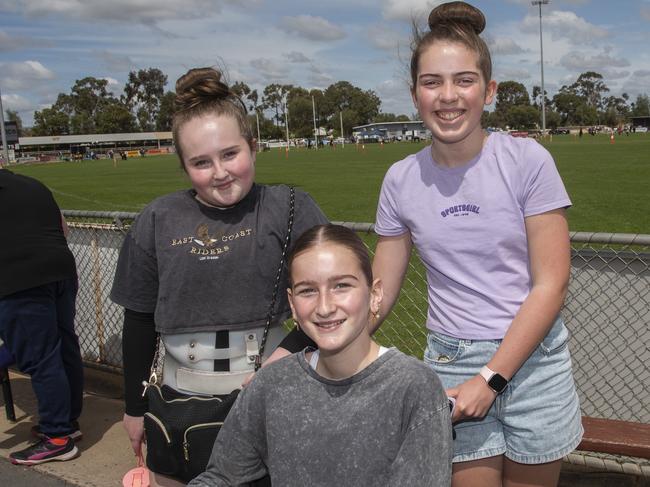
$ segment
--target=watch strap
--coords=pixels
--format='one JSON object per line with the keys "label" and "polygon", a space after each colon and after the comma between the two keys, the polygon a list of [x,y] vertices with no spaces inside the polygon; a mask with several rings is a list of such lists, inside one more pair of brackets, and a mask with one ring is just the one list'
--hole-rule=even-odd
{"label": "watch strap", "polygon": [[482,367],[479,374],[483,377],[489,387],[495,392],[499,394],[504,390],[507,385],[509,381],[502,376],[496,372],[492,370],[486,365]]}

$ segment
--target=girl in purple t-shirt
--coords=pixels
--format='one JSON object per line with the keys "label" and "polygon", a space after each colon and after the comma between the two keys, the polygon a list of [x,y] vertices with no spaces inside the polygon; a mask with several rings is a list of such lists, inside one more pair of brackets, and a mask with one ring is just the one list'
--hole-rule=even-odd
{"label": "girl in purple t-shirt", "polygon": [[483,108],[494,100],[498,84],[491,78],[491,58],[486,44],[478,35],[486,25],[481,11],[463,2],[451,2],[434,8],[429,17],[430,32],[418,37],[411,61],[412,97],[423,121],[432,134],[432,145],[391,166],[383,182],[377,214],[376,231],[380,235],[372,272],[385,283],[381,314],[385,317],[397,298],[414,244],[428,272],[428,339],[424,359],[439,375],[449,395],[457,400],[454,414],[457,436],[454,447],[453,485],[557,485],[562,458],[579,444],[582,434],[578,399],[572,378],[567,329],[558,315],[567,291],[570,266],[570,247],[565,210],[571,204],[550,154],[533,140],[486,133],[480,125]]}

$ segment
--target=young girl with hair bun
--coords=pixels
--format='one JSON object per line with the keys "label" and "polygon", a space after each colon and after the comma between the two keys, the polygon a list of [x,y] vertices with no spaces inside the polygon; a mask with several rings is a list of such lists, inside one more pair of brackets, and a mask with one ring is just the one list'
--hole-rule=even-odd
{"label": "young girl with hair bun", "polygon": [[370,336],[369,327],[376,319],[382,297],[382,283],[373,277],[367,248],[354,231],[340,225],[323,225],[307,230],[297,242],[289,258],[290,285],[288,293],[294,320],[317,345],[319,350],[310,348],[274,363],[259,372],[254,380],[239,396],[217,438],[207,470],[188,485],[192,487],[223,487],[241,485],[268,472],[274,485],[285,487],[323,486],[352,487],[366,486],[417,487],[449,487],[451,474],[452,433],[448,402],[438,378],[425,364],[394,349],[381,348]]}
{"label": "young girl with hair bun", "polygon": [[[255,369],[249,355],[261,343],[289,224],[290,192],[288,187],[259,185],[254,182],[256,147],[244,104],[221,79],[221,73],[211,68],[190,69],[176,84],[176,111],[173,118],[173,135],[181,166],[191,182],[191,188],[157,198],[140,213],[125,238],[118,262],[111,298],[124,307],[123,352],[126,410],[123,421],[134,451],[139,457],[143,440],[143,416],[147,411],[147,402],[142,397],[142,382],[148,379],[156,345],[156,332],[160,333],[165,352],[162,383],[175,391],[185,394],[224,395],[240,387]],[[265,363],[301,349],[312,342],[301,331],[295,330],[286,336],[281,325],[290,314],[287,297],[279,291],[265,350]],[[296,189],[291,244],[303,231],[328,221],[310,196]],[[152,485],[182,485],[173,479],[154,472]],[[287,278],[284,271],[278,284],[280,290],[286,288]]]}
{"label": "young girl with hair bun", "polygon": [[438,5],[429,15],[430,32],[416,35],[411,61],[412,99],[432,137],[431,145],[390,167],[382,184],[375,229],[380,236],[372,269],[385,285],[381,313],[384,317],[395,304],[414,244],[426,269],[428,286],[427,343],[424,360],[440,376],[448,395],[456,399],[453,486],[554,486],[558,481],[562,458],[579,444],[582,434],[581,417],[567,345],[568,332],[559,314],[569,285],[570,245],[565,211],[571,204],[551,156],[538,142],[498,133],[487,134],[480,125],[483,109],[495,98],[497,83],[492,79],[490,52],[480,36],[486,20],[479,9],[461,1]]}

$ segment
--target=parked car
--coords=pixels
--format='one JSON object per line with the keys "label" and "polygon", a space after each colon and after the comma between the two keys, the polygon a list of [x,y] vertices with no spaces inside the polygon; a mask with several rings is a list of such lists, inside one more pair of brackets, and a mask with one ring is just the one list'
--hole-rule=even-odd
{"label": "parked car", "polygon": [[636,126],[634,129],[636,133],[644,133],[648,132],[648,127],[642,126]]}

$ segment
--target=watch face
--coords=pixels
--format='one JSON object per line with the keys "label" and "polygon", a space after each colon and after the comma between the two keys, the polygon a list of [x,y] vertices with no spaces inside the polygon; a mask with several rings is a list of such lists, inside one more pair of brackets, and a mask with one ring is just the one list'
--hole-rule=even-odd
{"label": "watch face", "polygon": [[488,384],[495,392],[500,393],[504,390],[508,383],[508,382],[504,377],[497,373],[495,373],[489,380]]}

